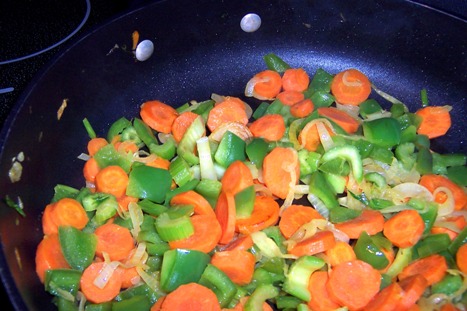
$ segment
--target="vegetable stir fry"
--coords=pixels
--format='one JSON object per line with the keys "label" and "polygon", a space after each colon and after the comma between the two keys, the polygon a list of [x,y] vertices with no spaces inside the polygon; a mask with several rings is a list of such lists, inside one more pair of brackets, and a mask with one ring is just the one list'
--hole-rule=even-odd
{"label": "vegetable stir fry", "polygon": [[[36,272],[59,310],[382,310],[465,310],[467,302],[466,154],[440,154],[430,149],[430,139],[444,135],[451,126],[450,107],[424,105],[411,113],[404,104],[375,87],[364,73],[352,68],[333,75],[320,68],[311,76],[302,68],[293,68],[275,54],[264,56],[267,69],[251,77],[245,88],[245,98],[213,94],[210,100],[188,103],[177,108],[157,100],[142,103],[139,117],[117,119],[104,136],[97,136],[88,120],[83,122],[89,136],[83,171],[85,183],[81,189],[59,184],[51,201],[45,208],[42,220],[44,236],[36,251]],[[379,94],[382,99],[371,98],[372,92]]]}

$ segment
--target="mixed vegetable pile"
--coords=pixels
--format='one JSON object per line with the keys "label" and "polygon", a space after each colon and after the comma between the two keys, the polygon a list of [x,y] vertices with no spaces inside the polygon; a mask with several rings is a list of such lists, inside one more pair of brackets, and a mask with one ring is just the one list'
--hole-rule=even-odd
{"label": "mixed vegetable pile", "polygon": [[451,127],[450,106],[430,106],[424,90],[419,110],[412,112],[401,102],[373,86],[365,74],[355,69],[348,69],[333,75],[320,68],[311,77],[303,68],[293,68],[274,53],[264,56],[267,69],[254,75],[245,86],[245,99],[257,104],[253,107],[238,97],[214,95],[207,101],[186,103],[177,109],[156,99],[142,104],[139,117],[118,119],[110,127],[106,137],[98,137],[87,119],[83,121],[89,137],[83,173],[86,184],[80,190],[63,184],[56,185],[54,197],[44,210],[42,221],[44,236],[36,251],[36,272],[60,310],[296,310],[466,310],[467,301],[466,154],[440,154],[430,149],[430,139],[444,135]]}

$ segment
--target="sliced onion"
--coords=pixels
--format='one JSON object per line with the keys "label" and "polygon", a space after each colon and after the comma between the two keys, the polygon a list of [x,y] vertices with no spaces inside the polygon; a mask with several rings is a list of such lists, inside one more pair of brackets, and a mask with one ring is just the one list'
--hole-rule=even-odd
{"label": "sliced onion", "polygon": [[449,230],[454,232],[459,233],[461,230],[455,223],[451,221],[437,220],[434,224],[435,227],[439,227],[449,229]]}
{"label": "sliced onion", "polygon": [[416,198],[431,202],[433,201],[433,194],[429,190],[422,186],[416,183],[411,182],[407,182],[394,186],[392,189],[396,194],[392,201],[396,204],[405,204],[408,198]]}
{"label": "sliced onion", "polygon": [[171,136],[172,138],[172,134],[169,134],[160,132],[160,133],[157,134],[157,136],[158,140],[162,143],[165,143]]}
{"label": "sliced onion", "polygon": [[306,139],[306,133],[309,133],[308,128],[316,125],[319,123],[324,123],[327,127],[331,129],[333,133],[335,133],[334,129],[331,123],[326,119],[322,118],[318,118],[308,122],[302,130],[302,141],[301,145],[302,149],[305,145]]}
{"label": "sliced onion", "polygon": [[83,153],[81,153],[77,158],[81,160],[88,161],[91,157],[90,155]]}
{"label": "sliced onion", "polygon": [[296,243],[300,242],[309,238],[316,234],[319,231],[325,230],[329,222],[325,219],[314,219],[309,222],[302,225],[288,240],[284,242],[288,249],[292,248]]}
{"label": "sliced onion", "polygon": [[316,125],[320,141],[325,151],[327,151],[331,149],[335,145],[333,140],[329,132],[325,126],[322,122],[318,122]]}
{"label": "sliced onion", "polygon": [[408,112],[409,111],[407,107],[399,100],[383,91],[378,88],[373,84],[372,83],[372,87],[378,95],[379,95],[393,104],[400,104],[404,105],[404,112]]}
{"label": "sliced onion", "polygon": [[140,231],[140,227],[143,221],[144,216],[142,211],[138,204],[134,202],[130,202],[128,205],[128,209],[133,228],[131,230],[132,236],[136,239]]}
{"label": "sliced onion", "polygon": [[311,204],[318,212],[318,213],[326,219],[330,218],[329,217],[329,210],[323,202],[316,196],[310,193],[307,197],[308,200]]}
{"label": "sliced onion", "polygon": [[336,108],[345,112],[351,116],[359,122],[361,122],[361,119],[359,118],[360,108],[359,106],[350,105],[346,105],[342,104],[336,102]]}
{"label": "sliced onion", "polygon": [[250,140],[253,136],[253,135],[250,130],[245,124],[238,122],[225,122],[215,129],[209,136],[209,138],[213,140],[213,141],[220,142],[225,133],[228,131],[234,134],[240,138],[244,141],[246,141]]}
{"label": "sliced onion", "polygon": [[268,188],[263,184],[256,184],[255,182],[254,186],[255,192],[257,195],[261,195],[271,197],[273,197],[273,195],[270,189]]}
{"label": "sliced onion", "polygon": [[369,120],[373,120],[382,118],[387,117],[391,117],[392,115],[392,113],[388,111],[379,111],[381,112],[377,112],[370,114],[366,115],[366,119]]}
{"label": "sliced onion", "polygon": [[219,103],[225,100],[225,96],[224,96],[214,93],[211,94],[211,99],[214,100],[215,103]]}
{"label": "sliced onion", "polygon": [[354,81],[349,81],[348,78],[349,72],[347,71],[345,71],[342,77],[342,81],[344,85],[352,87],[358,87],[362,86],[363,83],[359,80],[358,79]]}
{"label": "sliced onion", "polygon": [[80,291],[78,291],[76,295],[76,298],[79,300],[78,311],[84,311],[87,300],[84,294]]}
{"label": "sliced onion", "polygon": [[289,141],[293,144],[294,148],[294,149],[299,150],[303,148],[302,144],[298,141],[298,132],[299,128],[303,121],[303,119],[299,119],[295,120],[290,124],[288,133]]}
{"label": "sliced onion", "polygon": [[109,263],[105,263],[103,268],[95,279],[93,283],[97,288],[103,289],[106,285],[119,265],[120,263],[117,261],[113,261]]}
{"label": "sliced onion", "polygon": [[137,266],[136,269],[137,272],[143,280],[153,291],[158,292],[159,292],[159,281],[157,277],[145,272],[141,266]]}
{"label": "sliced onion", "polygon": [[454,196],[452,192],[449,188],[445,187],[437,187],[433,192],[433,197],[436,197],[438,193],[445,193],[447,197],[445,201],[443,203],[439,203],[438,206],[438,217],[446,216],[451,214],[455,209],[455,201]]}
{"label": "sliced onion", "polygon": [[146,254],[147,256],[146,247],[146,243],[144,242],[140,242],[137,247],[134,253],[131,257],[130,262],[129,260],[130,265],[136,266],[145,263],[144,258]]}

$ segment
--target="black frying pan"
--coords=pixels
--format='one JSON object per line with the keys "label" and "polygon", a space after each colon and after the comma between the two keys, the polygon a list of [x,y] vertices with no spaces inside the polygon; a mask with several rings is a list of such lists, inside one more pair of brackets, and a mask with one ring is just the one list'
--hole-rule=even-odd
{"label": "black frying pan", "polygon": [[[254,73],[265,68],[261,57],[270,52],[276,53],[293,66],[302,66],[312,74],[319,66],[332,73],[353,66],[368,74],[375,85],[397,97],[413,109],[420,106],[420,89],[427,88],[430,103],[453,105],[454,125],[447,136],[431,143],[437,152],[466,152],[466,134],[465,130],[467,86],[466,22],[409,2],[393,0],[370,1],[360,0],[292,1],[204,1],[175,0],[160,2],[121,17],[82,38],[56,57],[45,72],[32,83],[16,105],[1,132],[0,196],[21,197],[27,217],[23,218],[2,202],[0,208],[0,230],[1,235],[0,272],[5,286],[17,310],[54,310],[50,296],[45,293],[35,273],[34,261],[35,249],[42,236],[40,219],[42,210],[52,197],[54,186],[60,182],[76,187],[82,187],[81,171],[83,163],[76,158],[85,148],[87,137],[81,122],[86,116],[100,135],[104,134],[110,123],[122,116],[135,116],[141,103],[149,99],[159,99],[174,105],[180,105],[192,99],[207,100],[213,92],[225,95],[241,96],[246,82]],[[151,39],[155,45],[154,55],[146,62],[135,62],[131,55],[119,49],[108,55],[115,44],[129,46],[131,33],[138,29],[143,39]],[[26,156],[21,182],[12,184],[7,177],[12,160],[21,150]],[[255,12],[262,17],[262,26],[256,33],[245,33],[239,28],[240,19],[248,12]],[[65,97],[69,102],[61,119],[57,121],[57,110]]]}

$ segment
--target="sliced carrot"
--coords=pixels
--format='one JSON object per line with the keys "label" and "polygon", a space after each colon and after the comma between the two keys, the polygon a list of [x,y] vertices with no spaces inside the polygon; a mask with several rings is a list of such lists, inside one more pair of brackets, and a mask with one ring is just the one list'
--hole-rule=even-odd
{"label": "sliced carrot", "polygon": [[56,225],[58,233],[58,227],[68,225],[76,228],[81,230],[85,227],[89,220],[86,212],[81,204],[77,200],[69,198],[64,198],[54,203],[54,206],[51,210],[51,218],[53,222]]}
{"label": "sliced carrot", "polygon": [[103,147],[107,145],[108,145],[108,141],[104,138],[98,137],[91,139],[88,141],[87,148],[89,156],[93,157],[95,153]]}
{"label": "sliced carrot", "polygon": [[135,51],[137,47],[139,40],[140,36],[138,31],[133,31],[132,36],[132,50]]}
{"label": "sliced carrot", "polygon": [[160,311],[162,307],[162,305],[164,301],[166,296],[162,296],[151,306],[150,311]]}
{"label": "sliced carrot", "polygon": [[448,302],[441,306],[440,311],[460,311],[462,310],[458,308],[453,304]]}
{"label": "sliced carrot", "polygon": [[253,185],[253,177],[251,172],[247,165],[241,161],[236,160],[226,170],[221,180],[222,187],[222,191],[229,194],[234,195],[238,193],[249,186]]}
{"label": "sliced carrot", "polygon": [[222,244],[227,244],[232,241],[235,233],[235,227],[236,213],[235,200],[232,194],[221,191],[221,192],[216,203],[215,212],[216,218],[220,225],[222,233],[218,243]]}
{"label": "sliced carrot", "polygon": [[381,274],[382,274],[386,273],[389,269],[391,265],[394,261],[395,257],[395,252],[393,247],[385,248],[384,247],[380,248],[381,251],[388,260],[388,262],[387,266],[383,268],[378,270]]}
{"label": "sliced carrot", "polygon": [[425,228],[425,224],[424,221],[420,215],[416,210],[404,210],[397,213],[384,223],[383,233],[392,243],[394,245],[401,248],[405,248],[410,247],[416,244],[421,238]]}
{"label": "sliced carrot", "polygon": [[328,281],[326,286],[330,297],[336,302],[342,306],[347,306],[349,310],[359,310],[365,307],[379,291],[381,282],[381,274],[369,264],[360,260],[353,260],[341,264],[335,267],[331,270]]}
{"label": "sliced carrot", "polygon": [[328,281],[329,277],[327,271],[316,271],[311,274],[309,281],[308,290],[311,294],[311,298],[307,305],[314,311],[328,311],[337,309],[341,306],[333,301],[329,296],[326,285]]}
{"label": "sliced carrot", "polygon": [[446,106],[426,106],[416,111],[415,114],[421,117],[421,122],[417,130],[417,133],[423,135],[427,135],[429,139],[439,137],[445,135],[450,128],[452,124],[449,108]]}
{"label": "sliced carrot", "polygon": [[44,283],[45,276],[46,270],[57,269],[66,269],[70,268],[70,267],[63,254],[61,248],[58,236],[58,234],[50,234],[43,237],[36,250],[35,261],[36,268],[36,272],[41,282]]}
{"label": "sliced carrot", "polygon": [[169,105],[157,100],[151,100],[143,103],[140,108],[140,115],[142,119],[149,127],[158,132],[165,133],[170,133],[172,128],[172,124],[178,115],[178,112],[174,108]]}
{"label": "sliced carrot", "polygon": [[248,116],[245,109],[245,104],[239,99],[235,97],[227,97],[225,100],[215,105],[210,111],[208,115],[207,123],[208,129],[212,132],[216,129],[221,125],[228,122],[238,122],[246,126],[248,122]]}
{"label": "sliced carrot", "polygon": [[[315,125],[305,126],[299,134],[298,139],[298,141],[306,150],[311,151],[316,151],[320,145],[321,143],[320,137],[316,124]],[[331,136],[333,136],[336,134],[326,125],[324,125],[326,129]]]}
{"label": "sliced carrot", "polygon": [[283,211],[278,225],[281,232],[286,239],[288,239],[303,225],[309,222],[314,219],[325,219],[313,207],[305,205],[293,204]]}
{"label": "sliced carrot", "polygon": [[52,211],[56,205],[52,204],[48,204],[45,208],[43,212],[42,219],[42,228],[44,235],[57,234],[58,232],[58,228],[56,224],[54,222],[52,218]]}
{"label": "sliced carrot", "polygon": [[116,297],[119,293],[121,289],[122,283],[121,274],[116,270],[107,278],[107,282],[104,287],[97,286],[95,283],[96,278],[98,278],[104,268],[106,264],[105,262],[92,262],[83,272],[80,282],[80,289],[85,296],[87,300],[93,303],[101,303],[110,301]]}
{"label": "sliced carrot", "polygon": [[303,92],[288,90],[290,91],[283,91],[279,93],[276,97],[281,103],[287,106],[291,106],[305,99],[304,93]]}
{"label": "sliced carrot", "polygon": [[119,198],[125,195],[129,180],[129,177],[125,170],[119,166],[115,165],[111,165],[104,168],[100,170],[95,179],[96,191],[111,194],[118,198]]}
{"label": "sliced carrot", "polygon": [[263,100],[272,100],[279,94],[282,89],[282,79],[279,73],[275,71],[271,70],[265,70],[256,74],[248,81],[247,85],[247,89],[244,93],[250,93],[250,95],[258,99]]}
{"label": "sliced carrot", "polygon": [[284,118],[279,114],[266,114],[256,120],[249,125],[249,128],[253,136],[263,138],[268,141],[278,141],[285,135],[286,129]]}
{"label": "sliced carrot", "polygon": [[147,166],[164,169],[168,170],[170,166],[170,161],[161,157],[157,156],[154,160],[151,161],[146,163]]}
{"label": "sliced carrot", "polygon": [[[448,217],[444,220],[453,224],[459,229],[459,231],[463,229],[466,225],[467,227],[467,222],[464,216],[461,215],[457,216]],[[450,239],[453,240],[458,236],[458,232],[449,229],[444,227],[441,227],[434,225],[430,231],[433,234],[445,233],[449,235]]]}
{"label": "sliced carrot", "polygon": [[346,112],[342,110],[338,109],[334,107],[321,107],[317,109],[319,115],[327,118],[331,120],[341,127],[345,131],[350,134],[356,133],[360,125],[358,121]]}
{"label": "sliced carrot", "polygon": [[[240,298],[238,303],[236,304],[234,308],[230,309],[221,309],[224,311],[244,311],[244,307],[250,296],[244,296]],[[262,307],[261,311],[273,311],[274,309],[266,302],[264,302],[262,306]]]}
{"label": "sliced carrot", "polygon": [[367,209],[365,209],[360,215],[353,219],[343,222],[335,224],[335,228],[345,233],[352,239],[357,239],[363,231],[366,231],[369,235],[373,235],[379,232],[383,231],[384,225],[385,220],[383,216],[380,212]]}
{"label": "sliced carrot", "polygon": [[180,142],[182,139],[185,133],[190,126],[193,122],[199,115],[193,112],[189,111],[186,111],[177,116],[177,117],[173,122],[171,131],[174,138],[176,142]]}
{"label": "sliced carrot", "polygon": [[[455,203],[455,209],[459,210],[463,209],[467,207],[467,195],[463,189],[463,188],[453,182],[444,176],[432,174],[428,174],[422,176],[418,183],[426,188],[432,193],[439,187],[445,187],[452,191]],[[435,201],[442,204],[445,200],[440,200],[435,197]]]}
{"label": "sliced carrot", "polygon": [[200,215],[215,216],[214,210],[210,204],[202,195],[198,193],[193,190],[189,190],[175,195],[170,202],[171,205],[192,205],[194,208],[194,213]]}
{"label": "sliced carrot", "polygon": [[418,274],[423,275],[428,282],[428,285],[431,285],[440,281],[445,275],[448,268],[446,260],[442,255],[434,254],[429,256],[418,259],[414,261],[404,268],[398,275],[398,279],[401,281],[408,277]]}
{"label": "sliced carrot", "polygon": [[115,148],[118,152],[127,154],[128,153],[134,154],[135,153],[139,150],[138,146],[132,141],[118,141],[114,143],[114,146]]}
{"label": "sliced carrot", "polygon": [[282,88],[286,91],[296,91],[301,92],[305,91],[308,87],[310,80],[308,73],[302,68],[289,68],[283,73],[282,80]]}
{"label": "sliced carrot", "polygon": [[225,273],[234,283],[240,286],[246,285],[250,283],[252,279],[255,268],[256,258],[251,252],[244,250],[234,250],[230,251],[225,251],[215,252],[211,258],[211,264],[215,266]]}
{"label": "sliced carrot", "polygon": [[333,233],[330,231],[324,230],[326,231],[318,231],[312,236],[301,241],[294,245],[286,251],[290,254],[297,256],[297,257],[322,253],[330,249],[335,245],[336,241]]}
{"label": "sliced carrot", "polygon": [[185,239],[177,240],[169,242],[169,246],[173,249],[177,248],[197,250],[207,253],[211,252],[216,246],[218,244],[222,234],[222,230],[220,225],[216,218],[211,216],[205,215],[194,215],[190,217],[194,228],[194,234],[189,237]]}
{"label": "sliced carrot", "polygon": [[301,101],[294,104],[290,107],[290,111],[291,115],[297,118],[304,118],[311,114],[312,113],[314,109],[314,105],[311,99],[305,99]]}
{"label": "sliced carrot", "polygon": [[86,181],[91,182],[89,183],[94,183],[96,175],[99,173],[100,169],[98,164],[95,158],[92,157],[87,160],[84,165],[83,170],[83,175]]}
{"label": "sliced carrot", "polygon": [[124,212],[128,211],[128,205],[133,202],[133,203],[137,203],[139,199],[138,198],[126,195],[123,196],[117,199],[118,204],[120,211]]}
{"label": "sliced carrot", "polygon": [[351,245],[345,242],[341,241],[336,241],[335,245],[331,248],[325,251],[325,254],[327,258],[329,264],[333,267],[345,262],[350,261],[357,259],[354,251]]}
{"label": "sliced carrot", "polygon": [[99,257],[103,258],[103,254],[106,253],[112,261],[121,261],[127,258],[135,247],[135,243],[131,234],[130,230],[126,228],[116,224],[109,222],[102,225],[97,228],[94,232],[97,239],[96,253]]}
{"label": "sliced carrot", "polygon": [[222,248],[223,251],[242,250],[248,250],[254,246],[254,243],[252,238],[250,234],[247,235],[240,235],[234,238],[229,244],[225,245],[226,246]]}
{"label": "sliced carrot", "polygon": [[467,273],[467,244],[463,244],[458,250],[456,254],[456,263],[460,271],[464,272],[462,273]]}
{"label": "sliced carrot", "polygon": [[373,297],[373,299],[365,306],[364,311],[395,311],[400,310],[400,306],[401,300],[404,294],[403,290],[399,284],[395,282],[396,283],[392,283],[383,289]]}
{"label": "sliced carrot", "polygon": [[221,308],[216,295],[212,290],[202,285],[195,283],[189,283],[180,286],[166,296],[162,304],[161,311],[201,311],[199,310],[208,311],[220,311]]}
{"label": "sliced carrot", "polygon": [[136,267],[131,267],[127,268],[118,268],[121,274],[122,283],[121,288],[124,289],[129,288],[137,284],[141,281],[141,277],[137,271]]}
{"label": "sliced carrot", "polygon": [[357,106],[359,105],[368,98],[371,92],[371,84],[367,76],[358,70],[356,69],[347,69],[335,75],[332,81],[331,86],[331,92],[334,96],[337,102],[341,104]]}
{"label": "sliced carrot", "polygon": [[266,155],[263,161],[263,179],[265,184],[274,195],[281,199],[285,199],[291,187],[298,183],[300,172],[300,168],[298,160],[298,156],[296,150],[292,148],[276,147]]}
{"label": "sliced carrot", "polygon": [[246,235],[262,230],[277,223],[279,219],[280,206],[272,197],[266,196],[256,196],[255,199],[253,211],[250,217],[236,220],[235,227],[236,231]]}
{"label": "sliced carrot", "polygon": [[408,309],[416,303],[421,297],[428,286],[428,281],[420,274],[415,274],[408,277],[398,282],[404,293],[401,300],[399,308],[403,309]]}

